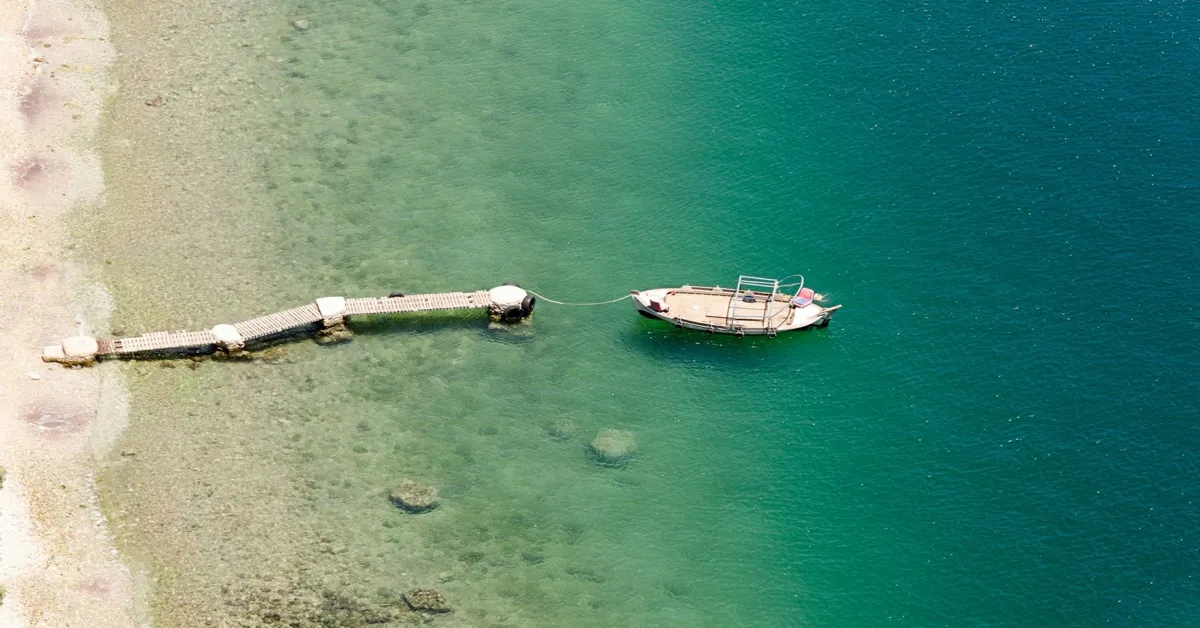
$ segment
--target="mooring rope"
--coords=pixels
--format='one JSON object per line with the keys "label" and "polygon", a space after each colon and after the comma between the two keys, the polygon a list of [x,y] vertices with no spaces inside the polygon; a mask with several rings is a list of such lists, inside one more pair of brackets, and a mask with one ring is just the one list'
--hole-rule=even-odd
{"label": "mooring rope", "polygon": [[628,294],[618,298],[607,301],[600,302],[578,303],[567,303],[550,299],[530,290],[526,290],[531,294],[541,299],[554,304],[568,306],[594,306],[605,305],[615,303],[632,297],[632,295]]}

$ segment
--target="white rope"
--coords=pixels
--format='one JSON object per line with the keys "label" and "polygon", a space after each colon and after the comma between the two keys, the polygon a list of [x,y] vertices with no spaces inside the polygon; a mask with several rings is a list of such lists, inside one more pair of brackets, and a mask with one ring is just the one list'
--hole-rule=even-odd
{"label": "white rope", "polygon": [[618,298],[607,301],[600,302],[578,303],[567,303],[553,300],[530,290],[526,290],[531,294],[541,299],[554,304],[568,306],[594,306],[605,305],[615,303],[632,297],[632,295],[628,294]]}

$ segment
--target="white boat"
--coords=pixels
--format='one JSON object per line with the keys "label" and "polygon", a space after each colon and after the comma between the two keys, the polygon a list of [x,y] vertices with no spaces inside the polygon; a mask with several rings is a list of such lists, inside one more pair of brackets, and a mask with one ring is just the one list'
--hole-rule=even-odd
{"label": "white boat", "polygon": [[828,325],[833,314],[842,305],[820,306],[821,296],[805,286],[803,275],[791,275],[781,280],[742,275],[735,288],[684,286],[677,288],[663,288],[641,291],[631,290],[632,299],[639,313],[649,318],[662,320],[673,324],[677,327],[737,336],[752,335],[774,336],[778,333]]}

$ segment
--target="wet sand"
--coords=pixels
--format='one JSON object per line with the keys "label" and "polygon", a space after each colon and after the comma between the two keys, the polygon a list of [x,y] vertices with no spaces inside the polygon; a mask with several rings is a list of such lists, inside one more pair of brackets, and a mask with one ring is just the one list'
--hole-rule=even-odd
{"label": "wet sand", "polygon": [[0,249],[6,261],[0,269],[0,312],[6,325],[0,376],[0,463],[8,471],[0,495],[0,583],[7,592],[0,610],[0,626],[124,627],[141,624],[135,600],[134,575],[119,559],[96,497],[92,461],[112,439],[105,433],[114,427],[107,419],[120,416],[124,398],[118,371],[97,369],[65,369],[40,362],[41,347],[83,330],[105,331],[110,299],[77,262],[70,230],[71,213],[103,200],[104,186],[100,160],[93,147],[104,101],[115,89],[106,71],[114,59],[105,18],[94,2],[51,3],[30,1],[6,3],[0,8],[0,142],[4,149],[0,166]]}

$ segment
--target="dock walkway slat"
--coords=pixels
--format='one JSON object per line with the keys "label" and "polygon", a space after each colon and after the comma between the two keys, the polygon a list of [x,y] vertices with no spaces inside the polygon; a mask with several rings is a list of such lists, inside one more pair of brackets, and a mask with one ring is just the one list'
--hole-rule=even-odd
{"label": "dock walkway slat", "polygon": [[246,340],[252,340],[285,333],[322,322],[322,317],[314,303],[237,323],[233,325]]}
{"label": "dock walkway slat", "polygon": [[346,315],[357,315],[399,313],[461,309],[487,308],[491,303],[486,290],[467,293],[463,292],[417,295],[409,295],[402,297],[356,298],[346,299]]}
{"label": "dock walkway slat", "polygon": [[197,332],[158,332],[150,333],[137,337],[99,341],[99,354],[122,354],[165,351],[204,347],[214,345],[216,341],[210,331],[201,331]]}

